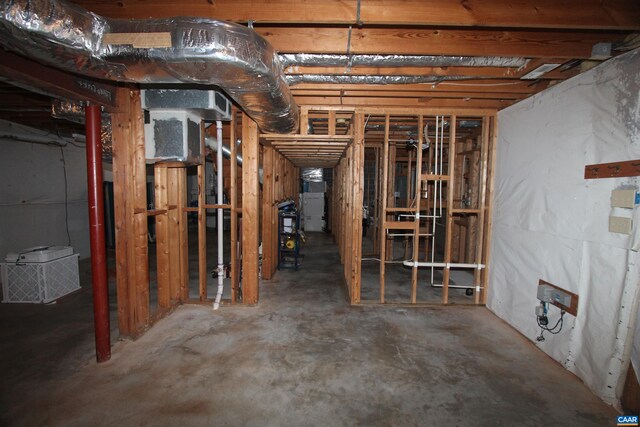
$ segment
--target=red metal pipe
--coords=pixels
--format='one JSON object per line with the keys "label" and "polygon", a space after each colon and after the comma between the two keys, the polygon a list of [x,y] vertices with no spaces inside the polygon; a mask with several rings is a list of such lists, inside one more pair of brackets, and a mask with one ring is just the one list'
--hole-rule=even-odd
{"label": "red metal pipe", "polygon": [[85,107],[88,188],[91,258],[95,337],[97,362],[101,363],[109,360],[111,356],[110,339],[110,327],[106,255],[106,247],[104,225],[103,184],[101,127],[101,108],[97,105],[89,105]]}

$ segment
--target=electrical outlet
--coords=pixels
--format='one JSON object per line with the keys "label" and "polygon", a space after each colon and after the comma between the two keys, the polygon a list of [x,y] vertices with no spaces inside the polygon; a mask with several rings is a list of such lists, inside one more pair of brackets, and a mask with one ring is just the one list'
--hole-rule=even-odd
{"label": "electrical outlet", "polygon": [[609,219],[609,232],[625,234],[630,235],[632,232],[632,219],[624,217],[610,216]]}
{"label": "electrical outlet", "polygon": [[568,293],[561,290],[548,285],[543,284],[538,286],[537,297],[540,301],[550,303],[556,302],[566,307],[571,307],[571,295]]}

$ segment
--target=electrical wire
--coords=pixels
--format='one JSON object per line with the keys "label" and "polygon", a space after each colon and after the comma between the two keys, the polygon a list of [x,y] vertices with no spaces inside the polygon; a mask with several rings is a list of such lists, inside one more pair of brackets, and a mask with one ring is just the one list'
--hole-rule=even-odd
{"label": "electrical wire", "polygon": [[549,334],[555,335],[559,333],[562,329],[563,325],[563,320],[565,312],[564,310],[561,310],[561,314],[560,317],[554,326],[550,328],[546,325],[543,325],[540,321],[540,316],[537,316],[537,323],[541,330],[540,335],[535,339],[539,342],[545,341],[544,335],[543,335],[545,331],[551,333]]}
{"label": "electrical wire", "polygon": [[67,178],[66,161],[64,155],[63,147],[60,146],[61,159],[63,167],[64,183],[65,207],[65,220],[67,239],[67,246],[71,246],[71,240],[69,228],[68,213],[68,185]]}
{"label": "electrical wire", "polygon": [[[361,261],[376,261],[381,262],[381,260],[377,258],[362,258]],[[405,261],[385,261],[385,264],[401,264]]]}

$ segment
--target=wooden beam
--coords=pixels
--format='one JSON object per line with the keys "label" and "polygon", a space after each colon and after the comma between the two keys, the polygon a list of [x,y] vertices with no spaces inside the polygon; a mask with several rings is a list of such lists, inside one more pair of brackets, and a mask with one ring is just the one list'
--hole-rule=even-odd
{"label": "wooden beam", "polygon": [[[230,161],[230,194],[231,212],[230,225],[231,229],[230,234],[231,256],[231,296],[232,304],[236,304],[239,281],[240,269],[238,263],[239,256],[238,243],[238,236],[237,187],[238,183],[237,174],[237,170],[238,166],[236,161]],[[237,123],[236,121],[237,113],[236,107],[232,107],[232,112],[231,116],[229,142],[230,150],[230,159],[237,159],[236,129]]]}
{"label": "wooden beam", "polygon": [[336,111],[332,110],[333,111],[329,111],[328,122],[328,135],[335,135],[336,133]]}
{"label": "wooden beam", "polygon": [[[389,144],[389,153],[388,160],[389,164],[388,179],[388,184],[386,198],[386,207],[396,208],[395,197],[396,167],[396,159],[397,147],[393,144]],[[394,239],[392,238],[386,240],[387,247],[386,252],[386,261],[393,261],[393,249]],[[385,223],[388,223],[388,218],[385,218]]]}
{"label": "wooden beam", "polygon": [[419,91],[404,91],[402,85],[387,85],[386,90],[346,90],[342,91],[332,90],[326,90],[321,88],[313,89],[291,90],[296,99],[318,97],[342,97],[342,102],[349,102],[349,98],[400,98],[409,99],[414,98],[420,100],[423,98],[442,99],[452,98],[457,99],[462,98],[496,100],[521,100],[533,94],[531,93],[500,92],[497,86],[494,91],[478,92],[468,92],[464,90],[459,90],[447,92],[443,91],[431,91],[427,89],[430,87],[425,85],[423,90]]}
{"label": "wooden beam", "polygon": [[387,203],[388,199],[387,194],[388,190],[389,160],[389,135],[390,119],[389,114],[385,115],[384,136],[384,141],[382,163],[382,184],[380,193],[381,197],[379,202],[381,206],[380,209],[380,265],[380,302],[382,305],[385,301],[385,268],[387,244],[386,221],[387,223]]}
{"label": "wooden beam", "polygon": [[352,214],[353,227],[351,240],[353,245],[352,252],[353,256],[351,272],[352,277],[351,282],[351,304],[356,304],[360,302],[362,274],[361,268],[362,246],[362,227],[363,205],[364,181],[364,124],[365,122],[363,114],[359,113],[354,116],[354,123],[353,157],[352,161],[353,169],[353,181],[351,187],[353,194]]}
{"label": "wooden beam", "polygon": [[258,177],[259,143],[258,127],[252,119],[243,114],[242,121],[242,135],[243,139],[242,150],[243,157],[242,178],[242,207],[243,211],[242,224],[242,269],[243,303],[248,304],[257,304],[259,297],[258,262],[259,216],[259,184]]}
{"label": "wooden beam", "polygon": [[306,134],[261,134],[259,138],[276,143],[283,143],[287,141],[291,141],[297,143],[305,143],[307,142],[314,143],[322,142],[329,143],[349,142],[354,138],[350,135],[328,135]]}
{"label": "wooden beam", "polygon": [[21,56],[0,49],[0,80],[6,80],[16,85],[35,92],[63,99],[72,99],[82,101],[88,101],[102,105],[112,107],[119,106],[116,97],[117,86],[112,83],[80,76],[46,66]]}
{"label": "wooden beam", "polygon": [[[444,262],[449,264],[451,261],[452,234],[453,224],[453,218],[454,196],[453,191],[449,191],[455,187],[455,175],[454,167],[449,167],[448,171],[449,179],[447,186],[447,196],[446,201],[447,205],[446,210],[446,226]],[[455,158],[456,148],[456,143],[455,136],[457,119],[455,115],[450,117],[450,128],[449,149],[448,158],[452,160]],[[445,268],[443,271],[442,304],[448,304],[448,289],[450,278],[450,268]]]}
{"label": "wooden beam", "polygon": [[[170,230],[169,220],[166,213],[165,214],[156,216],[156,249],[157,273],[158,307],[162,309],[167,309],[170,305],[170,248],[171,244],[170,237]],[[155,207],[166,211],[168,204],[168,168],[163,167],[161,163],[157,163],[154,168],[155,202]]]}
{"label": "wooden beam", "polygon": [[117,112],[112,115],[114,154],[114,196],[116,231],[116,276],[118,292],[118,313],[120,333],[124,336],[135,336],[140,334],[150,323],[149,303],[149,279],[148,260],[147,215],[136,215],[136,212],[146,212],[146,170],[142,112],[139,92],[121,88],[116,95]]}
{"label": "wooden beam", "polygon": [[116,6],[103,0],[71,0],[94,12],[116,18],[153,18],[184,16],[199,16],[243,23],[250,21],[258,23],[372,25],[416,25],[433,26],[508,27],[587,29],[623,29],[640,30],[640,13],[634,0],[586,0],[579,3],[544,0],[497,0],[489,2],[478,0],[470,0],[463,2],[453,2],[445,0],[419,1],[386,0],[364,1],[360,3],[360,11],[358,16],[358,2],[354,0],[328,0],[321,2],[301,2],[294,0],[276,0],[268,2],[253,0],[218,0],[211,2],[188,0],[177,3],[162,1],[125,0]]}
{"label": "wooden beam", "polygon": [[[369,84],[349,84],[327,83],[300,83],[292,86],[292,91],[303,90],[325,90],[346,91],[367,91],[371,92],[380,91],[387,91],[391,90],[396,91],[419,92],[429,91],[430,92],[441,92],[460,91],[464,87],[464,92],[477,93],[488,93],[495,92],[497,87],[500,93],[533,94],[546,87],[549,82],[529,81],[524,81],[513,79],[475,79],[468,81],[444,81],[432,84],[377,85]],[[321,106],[304,106],[308,108],[318,108]],[[353,107],[347,107],[353,110]]]}
{"label": "wooden beam", "polygon": [[498,138],[497,121],[497,117],[489,117],[490,131],[490,138],[489,136],[490,145],[488,154],[486,194],[485,199],[485,229],[483,245],[483,250],[485,267],[482,271],[481,284],[482,288],[478,303],[482,304],[487,304],[489,281],[490,257],[492,225],[492,217],[495,177],[495,169],[497,154],[497,144]]}
{"label": "wooden beam", "polygon": [[[181,288],[183,280],[182,273],[184,259],[182,255],[184,248],[181,244],[181,219],[184,214],[180,208],[183,206],[180,199],[181,193],[180,185],[183,183],[180,176],[187,171],[183,168],[168,168],[167,175],[167,200],[169,208],[167,214],[167,218],[169,225],[170,258],[169,275],[169,287],[168,292],[170,305],[174,306],[181,300]],[[177,207],[172,210],[171,207]]]}
{"label": "wooden beam", "polygon": [[[601,42],[621,42],[626,34],[617,32],[557,31],[497,30],[421,28],[378,28],[364,27],[351,29],[349,54],[441,55],[480,56],[511,56],[531,58],[540,57],[550,57],[588,59],[591,55],[593,44]],[[349,37],[349,27],[255,27],[256,31],[266,39],[280,53],[323,53],[346,54]]]}
{"label": "wooden beam", "polygon": [[[273,250],[272,239],[278,239],[277,230],[274,234],[274,193],[273,170],[275,153],[273,147],[263,147],[263,169],[262,226],[262,246],[263,250],[262,277],[266,280],[270,280],[274,272],[272,269],[273,264],[273,257],[278,255]],[[275,212],[276,217],[278,212]]]}
{"label": "wooden beam", "polygon": [[177,201],[178,211],[179,243],[180,253],[179,258],[180,267],[179,298],[181,302],[185,302],[189,297],[189,270],[188,247],[188,217],[186,209],[188,200],[187,191],[187,168],[176,169],[178,176],[178,190]]}
{"label": "wooden beam", "polygon": [[114,153],[113,160],[115,230],[116,244],[116,277],[117,289],[118,323],[120,334],[124,336],[134,336],[137,328],[134,317],[134,299],[130,290],[134,283],[129,273],[130,269],[129,262],[131,250],[131,245],[128,237],[132,232],[133,225],[132,218],[134,214],[131,199],[128,194],[127,183],[130,178],[130,172],[131,166],[129,162],[131,149],[130,136],[131,125],[128,114],[129,104],[128,91],[122,90],[118,95],[118,100],[121,105],[120,112],[112,115],[112,133]]}
{"label": "wooden beam", "polygon": [[[490,127],[491,119],[484,116],[481,140],[481,149],[479,165],[480,194],[475,197],[479,211],[475,220],[475,242],[470,237],[470,246],[475,245],[475,256],[474,263],[479,264],[483,263],[484,257],[483,248],[484,250],[484,241],[487,187],[490,135]],[[476,269],[474,272],[474,279],[473,283],[476,288],[474,291],[474,303],[479,304],[481,300],[481,289],[482,274],[481,270]]]}
{"label": "wooden beam", "polygon": [[[146,155],[144,132],[144,121],[139,90],[131,91],[131,105],[130,109],[132,126],[131,136],[134,149],[132,161],[133,165],[132,193],[134,198],[134,209],[147,209]],[[134,216],[135,230],[134,238],[135,252],[136,285],[137,301],[137,311],[140,315],[141,324],[148,324],[150,320],[149,305],[149,278],[148,255],[148,219],[144,216]]]}
{"label": "wooden beam", "polygon": [[364,97],[340,97],[320,96],[316,97],[300,96],[293,96],[297,103],[308,105],[347,105],[355,107],[360,106],[374,106],[382,108],[387,107],[409,107],[422,108],[433,107],[454,109],[458,110],[463,109],[503,109],[513,104],[517,101],[513,99],[506,99],[440,98],[423,97],[409,98]]}

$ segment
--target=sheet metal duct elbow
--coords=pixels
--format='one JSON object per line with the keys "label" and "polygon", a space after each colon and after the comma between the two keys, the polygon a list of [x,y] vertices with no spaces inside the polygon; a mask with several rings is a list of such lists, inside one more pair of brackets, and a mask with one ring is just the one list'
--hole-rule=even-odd
{"label": "sheet metal duct elbow", "polygon": [[[92,77],[132,83],[169,84],[184,83],[220,86],[265,132],[289,133],[298,129],[298,110],[284,76],[282,65],[273,47],[263,38],[251,29],[240,25],[203,18],[179,18],[151,20],[117,20],[104,18],[71,4],[56,0],[0,0],[0,44],[6,48],[55,67]],[[114,45],[105,43],[105,35],[111,33],[148,33],[153,32],[170,33],[171,47],[134,47],[130,45]]]}

